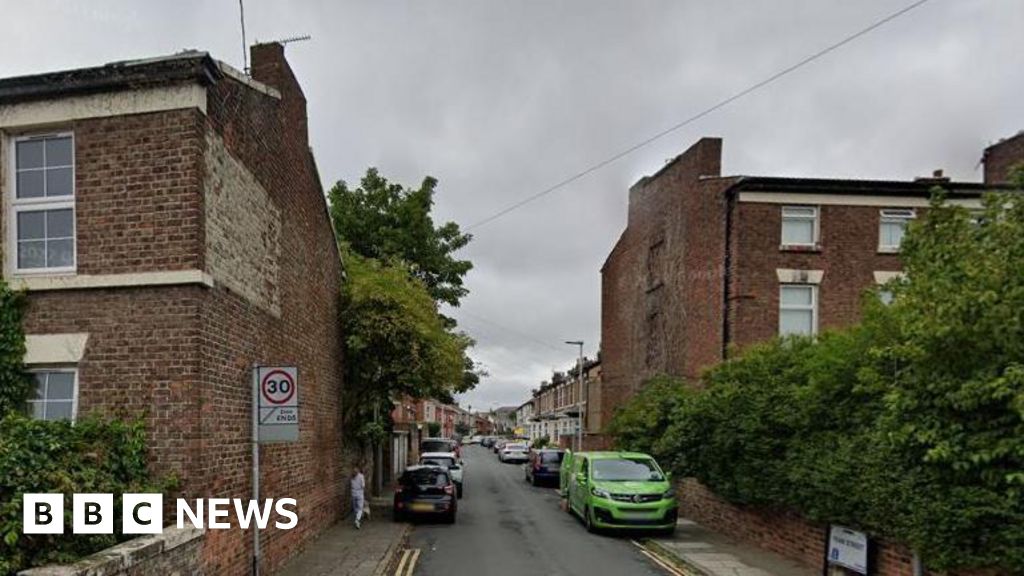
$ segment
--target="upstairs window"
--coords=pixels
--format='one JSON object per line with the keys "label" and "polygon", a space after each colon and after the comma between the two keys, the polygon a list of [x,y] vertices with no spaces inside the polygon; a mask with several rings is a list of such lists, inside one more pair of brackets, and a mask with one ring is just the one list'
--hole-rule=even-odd
{"label": "upstairs window", "polygon": [[907,224],[916,217],[913,209],[882,209],[880,213],[879,240],[879,246],[878,250],[881,252],[898,252],[906,232]]}
{"label": "upstairs window", "polygon": [[14,271],[23,273],[44,272],[73,272],[75,268],[75,214],[74,149],[73,136],[68,133],[15,138],[13,142],[14,154],[14,191],[9,215],[10,245],[15,248],[11,255]]}
{"label": "upstairs window", "polygon": [[781,243],[783,247],[816,247],[819,240],[819,208],[812,206],[782,206],[782,222]]}
{"label": "upstairs window", "polygon": [[29,414],[35,419],[52,421],[61,420],[75,420],[77,404],[77,374],[75,370],[44,370],[31,373],[35,380],[32,395],[28,402]]}
{"label": "upstairs window", "polygon": [[793,335],[813,335],[817,333],[818,316],[817,285],[806,285],[790,284],[780,286],[779,332],[780,336]]}

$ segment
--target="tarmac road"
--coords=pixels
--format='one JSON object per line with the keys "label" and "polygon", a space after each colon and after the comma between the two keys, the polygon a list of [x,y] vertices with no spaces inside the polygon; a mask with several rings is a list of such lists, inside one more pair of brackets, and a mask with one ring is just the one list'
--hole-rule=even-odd
{"label": "tarmac road", "polygon": [[577,518],[560,509],[557,490],[551,487],[533,487],[526,483],[521,464],[500,464],[491,450],[476,445],[463,448],[465,467],[464,497],[460,500],[456,523],[452,525],[417,522],[413,528],[408,547],[420,550],[414,574],[424,576],[613,576],[617,575],[664,576],[663,572],[643,556],[627,535],[595,535],[587,532]]}

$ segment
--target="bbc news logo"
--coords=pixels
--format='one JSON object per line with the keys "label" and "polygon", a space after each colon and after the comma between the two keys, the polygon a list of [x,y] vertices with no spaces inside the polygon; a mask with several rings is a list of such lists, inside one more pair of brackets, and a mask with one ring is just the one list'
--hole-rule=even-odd
{"label": "bbc news logo", "polygon": [[[200,529],[229,529],[233,526],[227,521],[233,513],[240,528],[247,529],[252,525],[261,530],[266,529],[271,520],[272,512],[276,513],[275,527],[284,530],[294,529],[297,525],[296,500],[291,498],[269,499],[262,501],[221,498],[198,499],[193,502],[179,498],[176,502],[176,526],[180,529],[190,525]],[[73,494],[71,516],[73,534],[114,534],[114,495],[107,493]],[[122,496],[122,533],[131,535],[146,534],[160,534],[163,529],[163,495],[151,493],[127,493]],[[64,494],[34,493],[23,496],[23,534],[64,534]]]}

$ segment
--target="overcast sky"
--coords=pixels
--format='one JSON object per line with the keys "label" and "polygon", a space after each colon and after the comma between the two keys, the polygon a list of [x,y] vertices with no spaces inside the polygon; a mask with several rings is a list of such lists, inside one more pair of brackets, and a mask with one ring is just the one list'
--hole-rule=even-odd
{"label": "overcast sky", "polygon": [[[355,183],[368,166],[377,166],[386,177],[412,185],[428,174],[440,179],[436,218],[470,225],[691,115],[909,4],[911,0],[717,0],[533,0],[283,1],[245,0],[247,35],[251,43],[310,33],[312,40],[287,46],[287,54],[308,98],[312,144],[326,188],[340,179]],[[624,226],[628,186],[705,135],[724,137],[724,173],[739,174],[909,179],[942,168],[956,179],[980,181],[980,152],[988,144],[1024,128],[1024,3],[1020,0],[934,0],[783,79],[559,191],[474,230],[475,239],[463,255],[476,264],[467,281],[471,293],[455,316],[478,341],[475,354],[491,375],[461,402],[476,409],[521,403],[551,370],[571,367],[576,353],[563,340],[585,339],[587,356],[595,354],[600,340],[600,266]],[[199,49],[242,68],[238,5],[235,0],[165,2],[0,0],[0,77],[19,75]]]}

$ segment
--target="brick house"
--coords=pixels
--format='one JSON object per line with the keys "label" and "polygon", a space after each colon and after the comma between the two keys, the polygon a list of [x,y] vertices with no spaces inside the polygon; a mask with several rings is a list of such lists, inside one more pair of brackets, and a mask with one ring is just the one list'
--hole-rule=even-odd
{"label": "brick house", "polygon": [[[583,406],[584,448],[597,449],[604,446],[604,440],[600,438],[601,424],[601,375],[602,365],[600,357],[596,359],[584,359],[583,380],[586,392],[581,400],[577,365],[564,373],[554,372],[551,381],[542,382],[540,387],[532,392],[532,399],[520,407],[530,406],[529,415],[525,419],[525,432],[532,441],[547,436],[552,444],[565,448],[575,447],[581,402]],[[523,426],[524,419],[517,417],[517,421]]]}
{"label": "brick house", "polygon": [[[872,291],[881,299],[889,298],[883,284],[901,273],[899,247],[907,224],[927,208],[931,188],[940,183],[949,193],[949,202],[979,208],[982,191],[1005,183],[1009,166],[1024,159],[1024,139],[1019,135],[985,150],[985,183],[952,182],[938,171],[932,177],[903,181],[721,176],[721,139],[703,138],[651,176],[642,178],[630,189],[627,225],[602,267],[602,308],[601,312],[603,379],[599,395],[603,425],[654,374],[671,374],[696,383],[702,371],[749,345],[787,334],[810,334],[858,321],[863,297]],[[761,514],[732,507],[692,480],[681,491],[682,513],[735,537],[750,540],[813,566],[821,563],[822,529],[785,514]],[[891,545],[881,550],[879,574],[894,574],[910,565],[905,549]]]}
{"label": "brick house", "polygon": [[[298,499],[299,524],[293,531],[263,531],[263,565],[271,571],[343,513],[345,480],[340,412],[342,351],[337,319],[342,270],[316,166],[308,144],[306,101],[278,43],[253,46],[251,78],[201,52],[0,80],[0,190],[3,196],[4,277],[12,286],[28,291],[26,363],[36,375],[38,388],[31,410],[39,418],[142,417],[145,421],[153,473],[180,479],[180,497],[251,497],[250,369],[255,362],[298,365],[300,372],[300,441],[262,447],[261,497]],[[249,574],[252,541],[250,533],[235,529],[206,531],[202,563],[209,574]]]}

